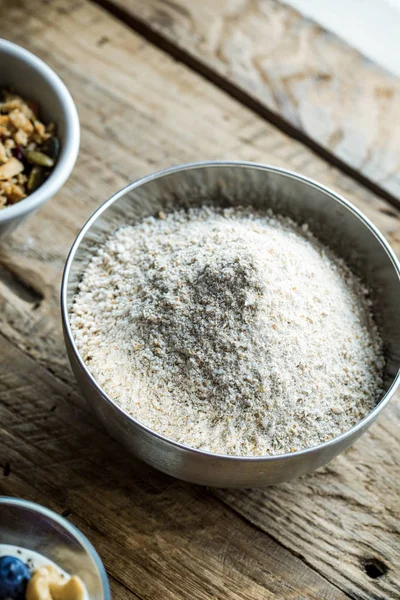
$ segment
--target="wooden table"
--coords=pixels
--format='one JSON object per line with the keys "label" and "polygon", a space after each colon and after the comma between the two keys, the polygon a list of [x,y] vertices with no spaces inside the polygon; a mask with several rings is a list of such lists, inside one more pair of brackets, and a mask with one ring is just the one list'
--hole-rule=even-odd
{"label": "wooden table", "polygon": [[27,47],[51,65],[67,83],[77,104],[82,126],[81,150],[75,170],[63,190],[0,247],[1,354],[0,387],[0,493],[28,498],[51,507],[75,523],[96,546],[108,571],[114,599],[319,599],[400,599],[400,504],[400,408],[394,399],[379,420],[349,451],[313,475],[273,488],[233,491],[201,488],[170,479],[131,457],[99,427],[78,391],[66,357],[60,325],[59,296],[60,278],[67,251],[84,221],[102,201],[130,181],[162,167],[199,159],[246,159],[279,165],[304,173],[344,194],[374,221],[400,253],[400,151],[399,110],[400,82],[294,11],[273,0],[29,0],[0,1],[0,35]]}

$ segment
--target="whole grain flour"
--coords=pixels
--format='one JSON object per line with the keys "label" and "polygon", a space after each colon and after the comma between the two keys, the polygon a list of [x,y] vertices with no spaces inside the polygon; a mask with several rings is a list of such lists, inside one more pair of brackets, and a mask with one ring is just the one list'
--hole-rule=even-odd
{"label": "whole grain flour", "polygon": [[158,433],[195,448],[231,455],[270,455],[291,452],[324,442],[353,426],[370,411],[382,392],[383,346],[371,313],[367,290],[342,261],[313,237],[306,225],[299,226],[288,218],[241,208],[219,209],[203,207],[147,218],[135,225],[120,228],[105,241],[87,268],[72,306],[71,323],[77,346],[90,371],[109,396],[129,414]]}

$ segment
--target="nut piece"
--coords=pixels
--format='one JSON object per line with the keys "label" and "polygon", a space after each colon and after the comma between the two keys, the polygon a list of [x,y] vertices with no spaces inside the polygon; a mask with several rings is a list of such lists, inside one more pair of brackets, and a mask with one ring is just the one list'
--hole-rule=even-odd
{"label": "nut piece", "polygon": [[85,587],[81,579],[77,576],[73,576],[66,581],[54,566],[48,565],[39,568],[34,574],[28,584],[26,591],[26,600],[84,600],[86,596]]}
{"label": "nut piece", "polygon": [[33,133],[33,127],[32,123],[26,115],[22,111],[18,109],[13,109],[9,114],[9,119],[13,125],[17,130],[20,129],[27,133]]}
{"label": "nut piece", "polygon": [[14,180],[9,181],[8,180],[0,182],[0,194],[6,197],[8,204],[13,204],[23,199],[26,195],[20,185],[13,183]]}
{"label": "nut piece", "polygon": [[4,163],[7,162],[8,158],[8,157],[5,145],[0,141],[0,163]]}
{"label": "nut piece", "polygon": [[55,136],[56,128],[54,122],[46,125],[39,120],[39,105],[10,92],[9,90],[0,88],[0,210],[21,200],[40,186],[45,180],[54,166],[60,152],[60,140]]}
{"label": "nut piece", "polygon": [[0,166],[0,180],[5,180],[10,179],[14,177],[23,171],[24,167],[23,163],[14,157],[10,157],[6,163]]}

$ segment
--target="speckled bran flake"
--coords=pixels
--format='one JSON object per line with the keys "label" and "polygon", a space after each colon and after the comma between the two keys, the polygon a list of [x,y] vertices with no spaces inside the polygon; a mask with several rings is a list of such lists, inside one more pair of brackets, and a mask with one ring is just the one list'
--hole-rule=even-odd
{"label": "speckled bran flake", "polygon": [[126,412],[162,435],[196,448],[233,455],[267,455],[291,452],[323,442],[350,428],[369,412],[381,394],[383,361],[381,341],[370,312],[367,290],[342,261],[313,237],[306,225],[298,226],[289,219],[247,209],[213,209],[204,207],[147,218],[137,225],[120,228],[104,243],[86,271],[72,309],[71,324],[80,353],[100,385]]}

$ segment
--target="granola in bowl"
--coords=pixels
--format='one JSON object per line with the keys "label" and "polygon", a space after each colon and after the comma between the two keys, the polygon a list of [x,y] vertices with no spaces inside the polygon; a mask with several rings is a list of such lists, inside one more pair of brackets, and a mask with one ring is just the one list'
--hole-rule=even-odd
{"label": "granola in bowl", "polygon": [[54,123],[46,125],[39,119],[39,103],[28,100],[9,90],[3,89],[0,93],[0,210],[23,199],[38,188],[45,181],[56,163],[58,157],[60,146],[59,140],[56,135],[56,129]]}

